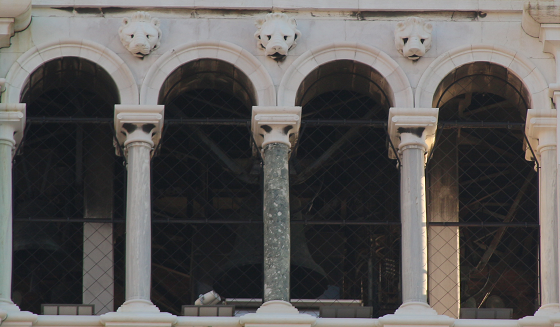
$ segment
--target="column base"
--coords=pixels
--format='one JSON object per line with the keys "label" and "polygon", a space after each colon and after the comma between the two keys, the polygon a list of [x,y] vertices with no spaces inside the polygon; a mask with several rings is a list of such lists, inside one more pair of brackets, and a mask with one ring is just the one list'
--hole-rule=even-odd
{"label": "column base", "polygon": [[21,311],[19,307],[11,301],[1,300],[0,301],[0,312],[11,312],[15,311],[17,312]]}
{"label": "column base", "polygon": [[299,327],[310,327],[314,325],[317,318],[307,314],[300,314],[298,310],[289,303],[285,301],[275,300],[277,301],[269,301],[265,303],[254,313],[244,315],[240,319],[240,325],[247,327],[271,327],[275,326],[280,327],[288,326]]}
{"label": "column base", "polygon": [[0,301],[0,324],[4,327],[31,327],[37,320],[37,315],[27,311],[21,311],[17,305],[12,302]]}
{"label": "column base", "polygon": [[107,327],[171,327],[177,322],[177,316],[167,313],[160,312],[159,308],[150,301],[146,300],[128,300],[115,312],[111,312],[100,316],[100,321]]}
{"label": "column base", "polygon": [[560,313],[560,304],[556,303],[550,303],[552,304],[547,304],[542,306],[535,312],[534,316],[549,316]]}
{"label": "column base", "polygon": [[436,311],[427,304],[422,302],[408,302],[403,304],[396,310],[395,314],[390,314],[379,318],[379,326],[404,327],[412,326],[419,327],[429,327],[436,326],[440,327],[445,326],[451,326],[455,323],[455,319],[444,315],[438,315]]}

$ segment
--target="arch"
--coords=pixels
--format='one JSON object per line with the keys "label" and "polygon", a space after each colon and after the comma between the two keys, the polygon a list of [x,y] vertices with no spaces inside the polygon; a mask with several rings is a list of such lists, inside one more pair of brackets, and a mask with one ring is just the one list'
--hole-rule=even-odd
{"label": "arch", "polygon": [[321,65],[336,60],[353,60],[367,65],[371,67],[381,74],[387,81],[394,93],[389,95],[393,107],[413,107],[413,95],[409,80],[403,70],[395,61],[382,51],[372,47],[357,43],[349,43],[346,42],[329,44],[306,52],[296,59],[284,75],[279,86],[278,97],[278,106],[294,106],[296,101],[296,94],[301,83],[308,74]]}
{"label": "arch", "polygon": [[200,59],[217,59],[231,64],[246,74],[253,85],[256,92],[256,101],[255,105],[264,106],[272,106],[276,105],[276,97],[275,88],[271,78],[264,66],[252,55],[247,51],[236,45],[222,41],[214,41],[202,42],[198,41],[182,45],[165,53],[154,63],[146,75],[140,91],[140,104],[157,104],[160,90],[164,82],[170,74],[182,65],[189,62]]}
{"label": "arch", "polygon": [[51,42],[42,44],[31,49],[18,58],[18,60],[11,67],[6,77],[6,93],[5,91],[3,102],[8,103],[16,103],[20,102],[20,94],[30,74],[40,66],[49,61],[57,58],[66,57],[79,57],[90,61],[102,67],[112,78],[117,86],[121,104],[138,104],[138,88],[135,80],[129,68],[121,58],[108,48],[92,41],[79,39],[61,39]]}
{"label": "arch", "polygon": [[506,68],[518,77],[529,91],[530,99],[530,108],[551,109],[551,102],[548,96],[548,84],[542,74],[533,63],[520,53],[516,51],[497,45],[474,44],[456,48],[444,53],[431,63],[423,74],[416,89],[415,98],[415,107],[420,108],[431,108],[434,95],[440,83],[450,72],[459,67],[469,63],[478,62],[489,62]]}

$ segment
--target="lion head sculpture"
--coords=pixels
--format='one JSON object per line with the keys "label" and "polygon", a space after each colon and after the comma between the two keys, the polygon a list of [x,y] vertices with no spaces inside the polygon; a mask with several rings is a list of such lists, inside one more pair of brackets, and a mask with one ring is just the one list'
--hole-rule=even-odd
{"label": "lion head sculpture", "polygon": [[141,58],[143,58],[148,55],[154,50],[159,47],[162,33],[160,27],[160,22],[158,18],[153,18],[146,12],[139,11],[133,15],[131,19],[124,17],[122,25],[119,29],[119,35],[123,46],[135,56]]}
{"label": "lion head sculpture", "polygon": [[301,32],[296,27],[297,25],[295,19],[289,17],[283,13],[268,13],[264,19],[258,19],[255,24],[257,28],[257,30],[254,35],[257,40],[257,46],[265,51],[265,54],[277,61],[285,58],[289,50],[293,49],[296,45],[296,39],[301,36]]}
{"label": "lion head sculpture", "polygon": [[397,51],[410,60],[417,60],[425,54],[431,48],[431,33],[433,28],[431,24],[418,17],[409,17],[403,22],[399,22],[395,31],[395,44]]}

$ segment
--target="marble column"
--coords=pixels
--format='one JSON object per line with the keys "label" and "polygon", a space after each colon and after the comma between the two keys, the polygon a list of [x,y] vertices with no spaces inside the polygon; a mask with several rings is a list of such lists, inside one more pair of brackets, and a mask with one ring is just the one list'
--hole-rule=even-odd
{"label": "marble column", "polygon": [[121,312],[159,312],[159,310],[150,300],[151,276],[151,210],[150,177],[150,162],[152,151],[159,141],[163,122],[164,106],[115,105],[115,129],[122,153],[127,158],[127,190],[126,213],[126,267],[125,290],[125,303],[116,311]]}
{"label": "marble column", "polygon": [[427,155],[433,146],[437,124],[438,108],[391,108],[389,114],[388,130],[393,144],[397,149],[401,164],[401,214],[402,288],[402,297],[403,303],[395,314],[410,314],[410,312],[427,311],[436,314],[427,304],[428,259],[427,246],[426,204],[425,174],[424,172]]}
{"label": "marble column", "polygon": [[17,145],[21,140],[23,134],[25,122],[25,104],[0,104],[0,311],[19,311],[19,308],[12,302],[11,297],[12,259],[12,156]]}
{"label": "marble column", "polygon": [[289,302],[290,298],[290,230],[289,179],[288,160],[291,148],[296,142],[300,124],[301,107],[253,107],[252,130],[254,138],[262,154],[264,162],[264,194],[263,213],[264,235],[264,302],[279,300]]}
{"label": "marble column", "polygon": [[527,113],[526,126],[526,135],[532,148],[526,147],[526,157],[529,161],[537,159],[540,166],[539,173],[539,210],[540,232],[540,270],[541,292],[541,306],[535,315],[547,315],[560,312],[559,301],[558,246],[558,232],[557,183],[557,143],[556,136],[557,114],[555,109],[529,109]]}

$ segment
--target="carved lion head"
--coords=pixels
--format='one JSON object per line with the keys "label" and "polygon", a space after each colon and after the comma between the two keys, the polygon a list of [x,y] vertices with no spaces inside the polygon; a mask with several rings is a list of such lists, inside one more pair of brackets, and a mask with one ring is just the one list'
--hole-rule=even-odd
{"label": "carved lion head", "polygon": [[431,33],[433,28],[431,24],[418,17],[409,17],[403,22],[399,22],[395,31],[395,44],[397,51],[410,60],[417,60],[425,54],[431,48]]}
{"label": "carved lion head", "polygon": [[281,60],[285,58],[289,50],[296,46],[296,39],[301,36],[301,32],[296,27],[296,19],[288,17],[285,13],[270,13],[266,15],[264,19],[258,19],[255,24],[257,28],[257,30],[254,35],[257,40],[257,46],[262,49],[264,49],[266,55],[276,60]]}
{"label": "carved lion head", "polygon": [[123,46],[135,56],[141,58],[143,58],[154,50],[159,47],[162,33],[160,27],[160,22],[158,18],[153,18],[146,12],[139,11],[133,15],[131,19],[127,18],[123,18],[123,22],[119,30],[119,35]]}

